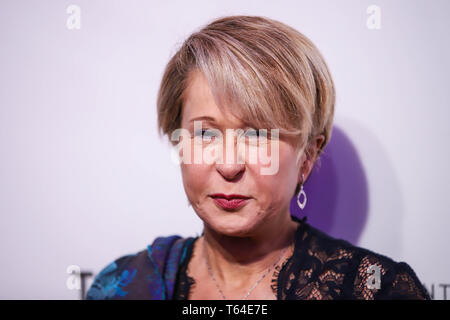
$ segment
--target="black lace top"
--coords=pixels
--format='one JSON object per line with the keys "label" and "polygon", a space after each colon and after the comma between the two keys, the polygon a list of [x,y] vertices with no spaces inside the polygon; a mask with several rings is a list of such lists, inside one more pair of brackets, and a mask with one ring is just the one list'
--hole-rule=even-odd
{"label": "black lace top", "polygon": [[[300,220],[293,216],[291,218],[299,223],[295,236],[294,253],[282,265],[277,275],[276,295],[278,300],[307,300],[330,299],[431,299],[428,293],[408,264],[404,262],[397,262],[388,257],[363,248],[357,247],[344,240],[331,237],[306,223],[306,217]],[[178,271],[173,299],[184,300],[188,299],[191,286],[195,285],[195,280],[186,274],[187,267],[191,257],[195,240],[188,245],[187,257]]]}

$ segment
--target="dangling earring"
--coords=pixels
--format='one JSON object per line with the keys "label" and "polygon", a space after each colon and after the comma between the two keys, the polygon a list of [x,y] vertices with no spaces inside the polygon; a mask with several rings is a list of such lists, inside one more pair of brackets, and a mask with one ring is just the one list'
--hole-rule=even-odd
{"label": "dangling earring", "polygon": [[[301,189],[298,194],[297,199],[297,203],[300,208],[301,209],[303,210],[306,205],[306,203],[307,199],[306,194],[303,188],[304,178],[304,174],[302,174],[302,178],[303,180],[301,184]],[[303,193],[303,202],[300,202],[300,198]]]}

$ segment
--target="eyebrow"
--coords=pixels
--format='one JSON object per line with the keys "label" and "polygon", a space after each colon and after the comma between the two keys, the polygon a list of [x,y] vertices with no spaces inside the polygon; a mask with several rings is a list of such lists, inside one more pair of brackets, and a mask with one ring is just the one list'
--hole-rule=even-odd
{"label": "eyebrow", "polygon": [[208,116],[199,116],[201,117],[197,117],[190,119],[189,123],[190,122],[193,122],[197,120],[203,120],[210,121],[215,123],[216,122],[215,118]]}
{"label": "eyebrow", "polygon": [[[211,123],[212,124],[219,124],[214,117],[208,116],[200,116],[198,117],[190,118],[189,123],[193,123],[194,121],[203,120]],[[251,127],[250,125],[244,124],[239,128],[242,128]]]}

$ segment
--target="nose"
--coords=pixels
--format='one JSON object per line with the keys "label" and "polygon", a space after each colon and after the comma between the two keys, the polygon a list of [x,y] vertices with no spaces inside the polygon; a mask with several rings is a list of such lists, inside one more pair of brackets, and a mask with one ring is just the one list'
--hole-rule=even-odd
{"label": "nose", "polygon": [[[239,181],[245,171],[245,157],[242,153],[245,147],[242,144],[238,146],[240,140],[234,136],[230,137],[232,142],[231,145],[225,142],[223,146],[223,151],[221,161],[216,162],[215,166],[217,171],[221,174],[224,179],[231,182]],[[231,159],[227,159],[229,155]]]}
{"label": "nose", "polygon": [[216,168],[218,172],[222,175],[224,179],[230,182],[235,182],[241,179],[245,170],[245,165],[243,164],[233,163],[235,164],[229,164],[225,163],[223,164],[216,164]]}

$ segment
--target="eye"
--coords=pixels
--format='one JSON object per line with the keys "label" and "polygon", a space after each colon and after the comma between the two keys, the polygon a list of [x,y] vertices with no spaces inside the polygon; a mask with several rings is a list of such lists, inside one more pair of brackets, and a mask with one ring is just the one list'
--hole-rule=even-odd
{"label": "eye", "polygon": [[211,129],[201,129],[203,130],[199,130],[195,131],[194,136],[199,136],[203,139],[204,138],[208,138],[205,140],[210,140],[211,138],[216,136],[215,132]]}
{"label": "eye", "polygon": [[258,130],[251,128],[249,129],[248,129],[244,132],[244,136],[249,138],[252,139],[259,138],[260,134],[259,136],[259,130]]}
{"label": "eye", "polygon": [[271,139],[271,135],[269,131],[265,129],[247,129],[247,131],[245,133],[245,137],[247,137],[250,139],[257,139],[262,138]]}
{"label": "eye", "polygon": [[248,137],[255,138],[259,137],[259,131],[257,130],[248,130],[250,131],[246,132],[246,136]]}

